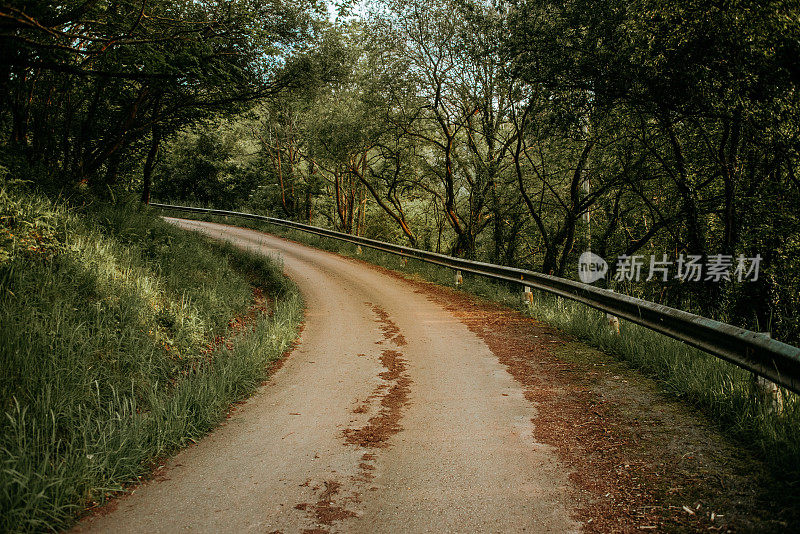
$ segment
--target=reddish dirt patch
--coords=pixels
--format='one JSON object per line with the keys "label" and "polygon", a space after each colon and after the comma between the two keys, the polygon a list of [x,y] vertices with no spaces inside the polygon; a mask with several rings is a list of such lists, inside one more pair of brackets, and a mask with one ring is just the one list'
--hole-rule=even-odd
{"label": "reddish dirt patch", "polygon": [[366,447],[373,447],[378,448],[387,446],[389,438],[401,430],[400,420],[402,415],[402,408],[408,401],[409,386],[411,381],[405,372],[406,368],[402,354],[394,350],[384,349],[379,360],[387,370],[378,375],[391,384],[381,398],[380,409],[378,413],[369,419],[366,425],[357,429],[345,429],[344,434],[346,443]]}
{"label": "reddish dirt patch", "polygon": [[[401,430],[400,423],[402,408],[408,401],[409,386],[411,381],[406,372],[406,364],[401,353],[391,349],[384,349],[379,359],[385,370],[378,375],[385,381],[377,386],[369,397],[353,409],[353,413],[365,413],[369,411],[371,401],[380,397],[379,410],[362,428],[345,429],[343,433],[345,444],[371,448],[387,447],[389,438]],[[341,483],[334,481],[325,481],[325,487],[316,503],[298,503],[294,508],[304,511],[313,517],[318,524],[315,528],[303,531],[307,533],[325,533],[334,522],[340,521],[358,515],[344,507],[342,503],[356,503],[360,501],[360,493],[354,492],[337,505],[334,501],[341,488]],[[405,345],[405,340],[396,325],[382,308],[366,303],[376,315],[382,337],[376,344],[390,342],[398,346]],[[375,454],[363,453],[358,467],[359,473],[351,478],[352,482],[361,485],[370,482],[373,478]],[[314,486],[313,491],[320,489]]]}
{"label": "reddish dirt patch", "polygon": [[320,494],[316,503],[298,503],[294,508],[308,512],[320,526],[313,529],[306,530],[303,532],[329,532],[322,526],[330,526],[335,522],[356,516],[356,514],[335,503],[335,498],[339,492],[341,485],[338,481],[324,481],[324,489]]}
{"label": "reddish dirt patch", "polygon": [[[376,398],[380,398],[379,411],[369,419],[363,427],[343,430],[343,434],[346,444],[369,448],[381,448],[389,446],[389,439],[402,429],[400,422],[403,407],[407,404],[411,381],[406,371],[406,363],[400,351],[384,348],[379,359],[385,370],[378,375],[385,382],[377,386],[369,397],[352,411],[356,414],[369,412],[371,401]],[[379,307],[366,303],[376,315],[383,338],[377,344],[390,342],[399,347],[407,343],[396,325],[392,322],[387,313]],[[367,483],[374,479],[374,467],[375,454],[365,453],[361,457],[362,461],[359,465],[359,473],[351,477],[354,483]],[[360,499],[360,494],[355,492],[351,499],[357,503]]]}
{"label": "reddish dirt patch", "polygon": [[[343,432],[347,444],[378,448],[387,446],[389,438],[401,430],[400,421],[403,407],[408,401],[408,396],[411,381],[406,372],[406,363],[401,352],[390,349],[384,349],[379,359],[386,370],[379,375],[386,383],[377,387],[371,397],[381,396],[380,409],[378,413],[369,419],[366,425],[357,429],[347,429]],[[384,339],[381,343],[388,340],[399,346],[405,344],[405,340],[396,325],[382,308],[366,303],[377,316]],[[368,400],[352,411],[356,413],[365,413],[368,409],[367,405]]]}
{"label": "reddish dirt patch", "polygon": [[720,434],[716,428],[683,403],[661,392],[656,384],[619,361],[579,343],[559,331],[510,308],[437,285],[413,279],[381,267],[375,268],[417,286],[418,291],[446,308],[483,339],[513,377],[524,386],[526,398],[536,404],[538,416],[533,420],[536,440],[554,447],[561,461],[571,470],[570,479],[575,487],[578,507],[574,515],[586,532],[700,531],[745,532],[787,532],[797,525],[796,512],[772,501],[774,480],[759,461]]}
{"label": "reddish dirt patch", "polygon": [[[407,343],[404,337],[395,323],[389,319],[388,313],[377,305],[374,306],[367,302],[366,304],[371,307],[373,312],[378,316],[378,321],[384,338],[391,341],[398,346],[405,346]],[[375,343],[381,343],[380,341]]]}

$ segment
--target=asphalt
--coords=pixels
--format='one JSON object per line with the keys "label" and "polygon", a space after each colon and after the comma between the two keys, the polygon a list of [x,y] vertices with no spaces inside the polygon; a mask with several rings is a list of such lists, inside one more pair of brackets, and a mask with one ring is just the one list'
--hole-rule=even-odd
{"label": "asphalt", "polygon": [[363,263],[256,231],[205,222],[167,219],[176,225],[228,240],[241,247],[280,258],[286,274],[298,284],[306,303],[305,323],[298,346],[265,385],[212,434],[170,459],[154,478],[80,523],[75,532],[559,532],[577,531],[567,471],[559,464],[553,447],[536,442],[532,435],[537,406],[525,399],[521,388],[482,340],[453,315],[410,284]]}

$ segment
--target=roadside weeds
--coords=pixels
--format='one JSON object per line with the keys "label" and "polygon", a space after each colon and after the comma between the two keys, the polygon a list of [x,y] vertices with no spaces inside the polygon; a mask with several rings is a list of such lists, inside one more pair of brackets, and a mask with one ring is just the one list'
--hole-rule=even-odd
{"label": "roadside weeds", "polygon": [[[0,531],[28,532],[69,528],[88,503],[99,503],[150,473],[153,462],[202,437],[224,419],[231,405],[248,396],[265,379],[271,362],[278,360],[295,338],[302,315],[302,300],[295,286],[285,279],[278,264],[173,228],[136,204],[100,205],[79,209],[56,206],[45,199],[14,193],[0,209],[15,215],[1,220],[8,234],[0,267],[0,347],[4,364],[0,373],[0,398],[4,408],[0,424]],[[22,247],[15,241],[24,227],[36,228],[43,246]]]}

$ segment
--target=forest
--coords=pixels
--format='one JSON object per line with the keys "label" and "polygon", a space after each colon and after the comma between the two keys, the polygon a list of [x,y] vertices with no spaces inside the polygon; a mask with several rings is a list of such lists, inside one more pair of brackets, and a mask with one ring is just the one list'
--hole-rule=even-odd
{"label": "forest", "polygon": [[[88,202],[128,197],[255,212],[459,256],[577,279],[579,255],[590,250],[610,264],[604,287],[757,330],[789,343],[800,342],[800,217],[800,5],[788,1],[628,0],[387,0],[329,3],[312,0],[68,0],[59,2],[11,0],[0,6],[0,174],[5,182],[25,183],[53,197]],[[674,266],[681,258],[731,263],[730,276],[679,277],[674,270],[649,280],[614,275],[619,257],[640,257],[646,275],[652,257]],[[760,258],[759,271],[744,280],[733,271],[738,258]]]}

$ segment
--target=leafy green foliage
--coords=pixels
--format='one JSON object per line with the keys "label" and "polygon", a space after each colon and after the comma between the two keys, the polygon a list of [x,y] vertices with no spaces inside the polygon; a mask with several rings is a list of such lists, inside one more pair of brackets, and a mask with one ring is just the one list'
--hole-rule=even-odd
{"label": "leafy green foliage", "polygon": [[[100,205],[72,213],[47,201],[4,189],[2,193],[4,217],[0,229],[14,228],[12,252],[0,265],[0,406],[4,414],[0,423],[0,529],[4,531],[37,531],[67,528],[75,514],[91,501],[102,501],[107,494],[147,471],[148,463],[208,431],[220,420],[230,403],[243,397],[262,381],[270,362],[282,354],[295,335],[301,307],[297,291],[283,278],[278,265],[171,227],[136,205]],[[227,336],[228,320],[245,311],[252,301],[252,283],[264,288],[276,302],[272,317],[259,317],[254,331],[238,339],[232,349],[214,344],[216,336]],[[58,246],[28,251],[29,235],[45,235]]]}
{"label": "leafy green foliage", "polygon": [[4,103],[0,116],[0,129],[4,131],[0,155],[10,169],[20,175],[41,164],[51,171],[37,178],[38,185],[58,191],[79,183],[104,193],[110,185],[136,186],[141,179],[129,181],[136,169],[125,160],[132,155],[150,152],[142,173],[147,184],[161,139],[183,126],[208,117],[212,112],[240,112],[251,100],[275,93],[305,77],[291,60],[292,48],[313,33],[314,3],[251,0],[209,1],[103,2],[90,1],[59,5],[43,2],[13,2],[0,8],[4,22],[0,29],[0,45],[9,52],[0,58],[0,96]]}
{"label": "leafy green foliage", "polygon": [[234,199],[240,199],[255,189],[260,181],[259,170],[245,155],[250,147],[239,142],[242,133],[241,128],[221,129],[197,132],[188,132],[181,135],[172,143],[170,152],[166,155],[155,176],[154,185],[161,198],[178,198],[206,205],[212,202],[226,209],[236,206]]}
{"label": "leafy green foliage", "polygon": [[[522,1],[512,4],[459,1],[388,0],[369,4],[360,17],[332,24],[319,33],[315,56],[335,66],[337,78],[265,102],[234,121],[253,147],[246,157],[231,151],[218,158],[212,145],[206,150],[215,165],[205,168],[206,156],[187,152],[181,138],[169,144],[162,197],[224,207],[246,207],[262,213],[323,224],[343,231],[418,244],[435,250],[575,277],[578,256],[589,248],[612,263],[621,254],[676,258],[679,254],[763,257],[759,281],[604,283],[618,290],[764,332],[789,343],[800,340],[795,310],[800,289],[796,271],[800,225],[794,213],[800,200],[800,90],[795,50],[800,29],[797,8],[783,1],[716,4],[662,0],[580,2]],[[203,195],[169,186],[174,175],[176,183],[206,188]],[[176,163],[177,154],[186,154],[187,165]],[[236,162],[241,175],[225,171]]]}

